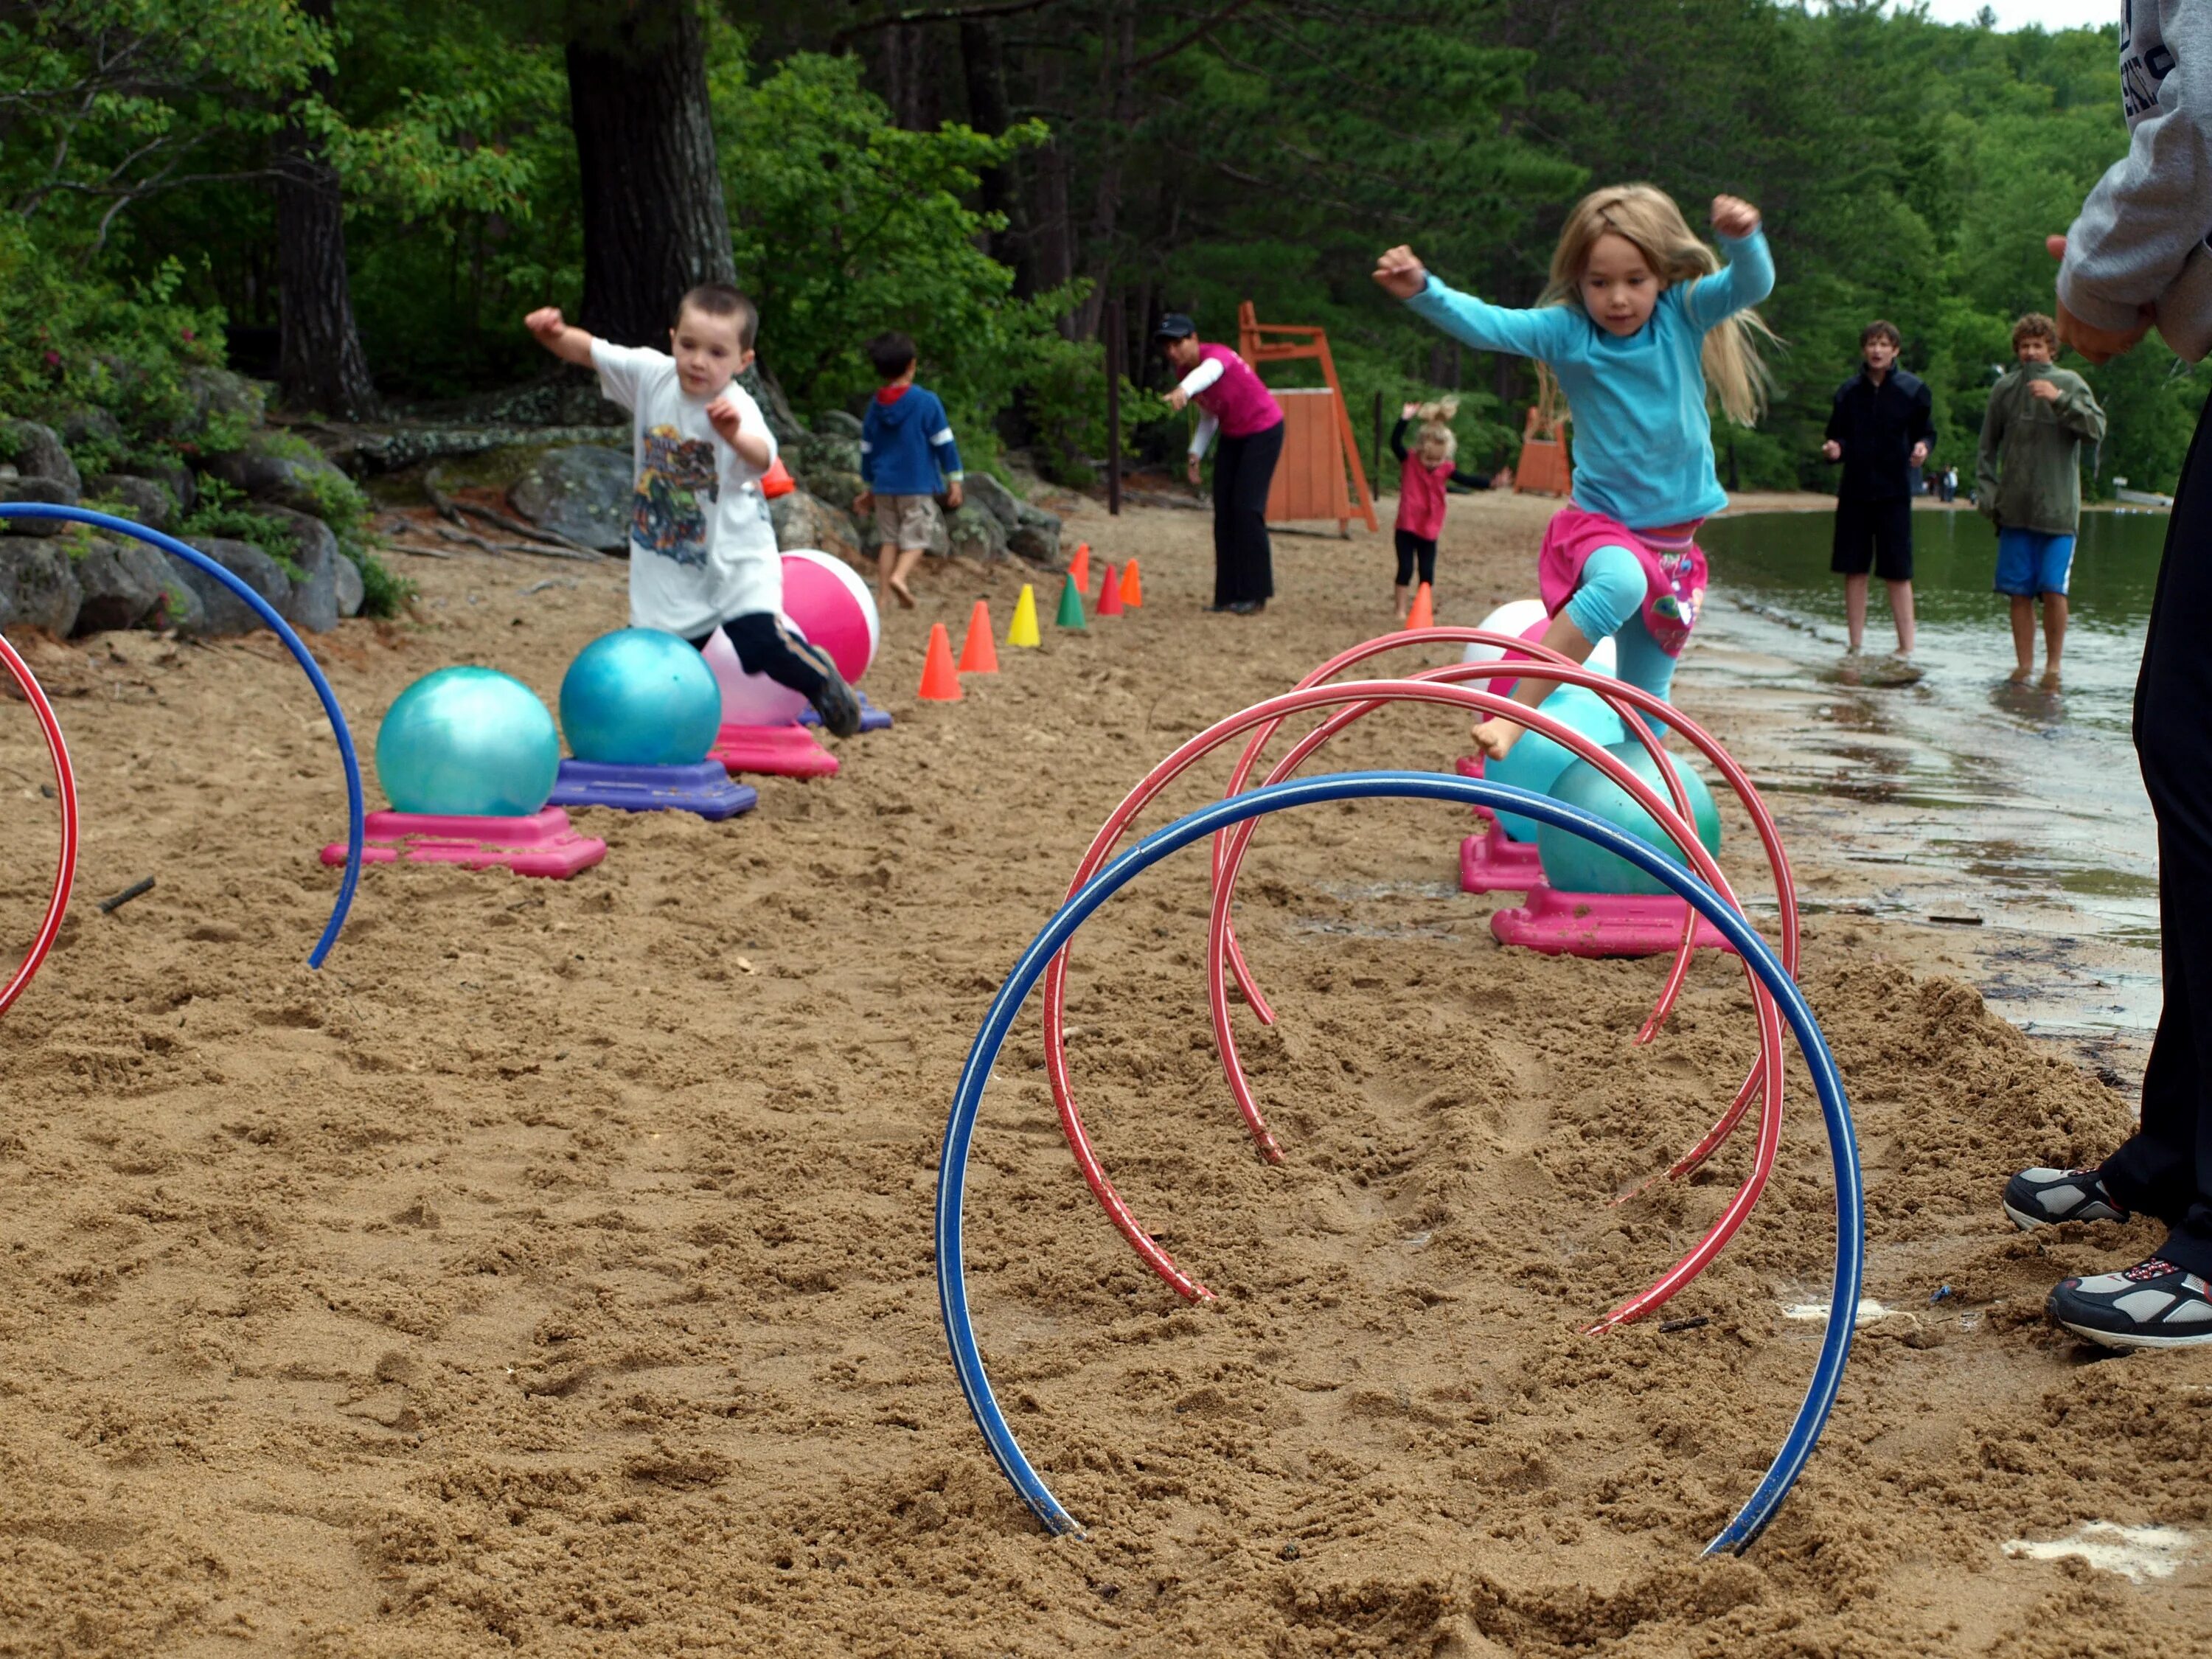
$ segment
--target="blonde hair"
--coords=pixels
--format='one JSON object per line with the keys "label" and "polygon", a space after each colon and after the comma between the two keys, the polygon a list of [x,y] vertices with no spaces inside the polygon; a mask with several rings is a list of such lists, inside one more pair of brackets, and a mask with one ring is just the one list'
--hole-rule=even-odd
{"label": "blonde hair", "polygon": [[[1638,183],[1610,187],[1589,193],[1572,208],[1564,226],[1540,304],[1580,304],[1580,282],[1595,244],[1606,234],[1618,234],[1638,249],[1654,275],[1669,286],[1712,275],[1722,269],[1718,256],[1692,231],[1674,200],[1654,186]],[[1739,311],[1705,333],[1700,355],[1707,389],[1729,419],[1747,427],[1755,423],[1766,408],[1772,376],[1759,355],[1759,343],[1778,339],[1755,310]]]}
{"label": "blonde hair", "polygon": [[1446,460],[1455,460],[1456,454],[1456,434],[1449,423],[1457,413],[1459,404],[1457,398],[1448,397],[1419,404],[1415,410],[1415,417],[1421,422],[1417,435],[1417,447],[1425,447],[1431,444],[1440,445]]}

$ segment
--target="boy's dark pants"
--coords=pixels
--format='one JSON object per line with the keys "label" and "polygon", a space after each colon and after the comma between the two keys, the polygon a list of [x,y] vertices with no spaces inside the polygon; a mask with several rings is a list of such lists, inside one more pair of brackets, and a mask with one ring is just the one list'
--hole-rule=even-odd
{"label": "boy's dark pants", "polygon": [[[790,633],[778,617],[768,612],[752,612],[728,619],[720,626],[736,653],[741,667],[748,673],[762,674],[814,702],[829,684],[826,653]],[[712,631],[689,641],[702,651],[712,638]]]}
{"label": "boy's dark pants", "polygon": [[1215,605],[1262,601],[1273,596],[1271,548],[1265,518],[1266,504],[1284,439],[1284,422],[1242,438],[1222,437],[1214,471]]}
{"label": "boy's dark pants", "polygon": [[2158,576],[2135,705],[2134,732],[2139,762],[2158,829],[2164,1004],[2142,1088],[2141,1128],[2105,1163],[2101,1173],[2120,1202],[2166,1220],[2172,1232],[2160,1254],[2187,1271],[2212,1278],[2212,654],[2204,651],[2212,611],[2212,404],[2198,424],[2178,489]]}

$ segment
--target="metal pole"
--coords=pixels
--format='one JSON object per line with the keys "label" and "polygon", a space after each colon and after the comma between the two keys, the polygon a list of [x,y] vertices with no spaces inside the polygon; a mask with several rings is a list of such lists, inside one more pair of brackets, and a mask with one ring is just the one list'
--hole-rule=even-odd
{"label": "metal pole", "polygon": [[1108,502],[1109,515],[1118,516],[1121,508],[1122,437],[1120,392],[1124,325],[1121,296],[1117,291],[1109,293],[1106,350],[1108,422],[1109,428],[1109,451],[1108,459]]}

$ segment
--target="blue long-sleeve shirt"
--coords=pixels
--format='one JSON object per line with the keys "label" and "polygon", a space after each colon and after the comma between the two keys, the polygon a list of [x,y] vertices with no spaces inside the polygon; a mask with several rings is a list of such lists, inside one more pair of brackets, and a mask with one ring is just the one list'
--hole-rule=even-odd
{"label": "blue long-sleeve shirt", "polygon": [[943,404],[934,393],[919,386],[909,386],[887,404],[880,395],[871,400],[863,423],[860,464],[862,478],[876,494],[890,495],[939,494],[941,489],[940,471],[947,481],[958,482],[963,478],[962,461]]}
{"label": "blue long-sleeve shirt", "polygon": [[1774,266],[1762,233],[1719,240],[1728,261],[1721,272],[1666,289],[1644,326],[1625,338],[1608,334],[1573,302],[1522,310],[1496,307],[1451,289],[1431,274],[1424,290],[1406,302],[1419,316],[1471,346],[1535,358],[1547,364],[1558,377],[1574,419],[1573,496],[1577,505],[1637,529],[1672,526],[1709,516],[1728,505],[1715,470],[1706,388],[1700,358],[1705,333],[1735,313],[1757,304],[1773,289]]}

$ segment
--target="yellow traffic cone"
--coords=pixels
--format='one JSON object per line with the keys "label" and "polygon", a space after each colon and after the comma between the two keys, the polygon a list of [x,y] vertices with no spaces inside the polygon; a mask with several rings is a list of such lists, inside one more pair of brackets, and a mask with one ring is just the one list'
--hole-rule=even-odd
{"label": "yellow traffic cone", "polygon": [[1038,647],[1042,644],[1036,604],[1032,585],[1024,584],[1020,592],[1011,621],[1006,643],[1010,647]]}

